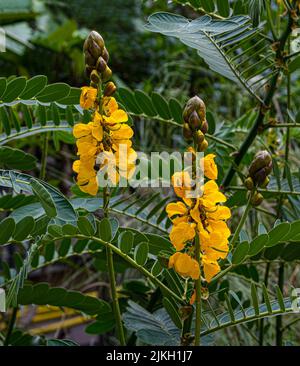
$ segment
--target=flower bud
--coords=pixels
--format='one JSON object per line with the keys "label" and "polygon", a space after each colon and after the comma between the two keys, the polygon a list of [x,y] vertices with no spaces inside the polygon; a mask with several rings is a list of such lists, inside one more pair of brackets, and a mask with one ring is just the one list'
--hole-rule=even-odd
{"label": "flower bud", "polygon": [[93,56],[92,56],[88,50],[84,51],[85,60],[85,64],[90,65],[88,66],[94,67],[95,65],[95,60]]}
{"label": "flower bud", "polygon": [[208,126],[209,128],[208,123],[206,119],[202,124],[201,130],[203,134],[206,134],[208,131]]}
{"label": "flower bud", "polygon": [[260,186],[265,182],[267,176],[271,173],[272,169],[272,159],[270,155],[267,151],[261,151],[256,154],[254,159],[251,164],[249,170],[249,176],[253,179],[254,183]]}
{"label": "flower bud", "polygon": [[110,96],[114,94],[116,90],[117,89],[115,84],[112,82],[108,82],[105,87],[104,92],[104,96]]}
{"label": "flower bud", "polygon": [[252,190],[254,187],[254,183],[251,177],[249,177],[245,179],[244,183],[245,187],[249,190]]}
{"label": "flower bud", "polygon": [[93,70],[90,75],[90,78],[93,83],[98,84],[100,81],[100,77],[97,71],[95,70]]}
{"label": "flower bud", "polygon": [[196,130],[200,128],[201,126],[201,121],[196,111],[194,111],[190,114],[188,122],[192,130]]}
{"label": "flower bud", "polygon": [[93,67],[89,66],[90,65],[85,65],[85,72],[88,78],[89,77],[90,77],[91,72],[93,71]]}
{"label": "flower bud", "polygon": [[112,76],[112,72],[110,68],[107,65],[106,68],[102,74],[102,77],[104,82],[108,81],[111,77]]}
{"label": "flower bud", "polygon": [[200,144],[204,141],[205,137],[203,133],[202,134],[201,130],[198,130],[195,135],[195,139],[198,145],[202,145]]}
{"label": "flower bud", "polygon": [[109,54],[106,48],[105,46],[102,54],[102,56],[106,62],[107,64],[109,60]]}
{"label": "flower bud", "polygon": [[251,204],[254,206],[259,206],[262,202],[264,198],[263,197],[261,193],[256,192],[251,199]]}
{"label": "flower bud", "polygon": [[88,51],[95,60],[97,60],[99,56],[101,56],[103,52],[104,48],[104,41],[100,34],[96,31],[92,31],[88,36],[85,41],[84,44],[84,51]]}
{"label": "flower bud", "polygon": [[96,64],[96,68],[99,73],[103,73],[105,70],[107,66],[107,65],[104,59],[100,56],[97,60]]}
{"label": "flower bud", "polygon": [[188,123],[184,123],[183,128],[183,135],[184,137],[187,141],[191,141],[193,137],[193,133]]}
{"label": "flower bud", "polygon": [[208,143],[206,139],[204,139],[202,143],[199,145],[198,146],[198,150],[201,152],[205,151],[207,149],[208,145]]}

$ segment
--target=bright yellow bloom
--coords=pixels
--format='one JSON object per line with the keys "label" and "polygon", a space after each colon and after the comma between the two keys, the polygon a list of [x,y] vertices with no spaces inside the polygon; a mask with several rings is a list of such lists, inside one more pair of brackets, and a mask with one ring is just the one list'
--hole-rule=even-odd
{"label": "bright yellow bloom", "polygon": [[83,162],[79,160],[75,161],[73,164],[73,170],[78,174],[77,177],[77,183],[81,190],[92,195],[96,195],[98,190],[98,186],[97,182],[96,173],[94,169],[94,161],[95,160],[91,159],[90,160],[86,160]]}
{"label": "bright yellow bloom", "polygon": [[96,100],[97,96],[97,89],[92,87],[82,87],[81,90],[82,90],[80,98],[80,106],[84,109],[89,109],[94,107],[95,105]]}
{"label": "bright yellow bloom", "polygon": [[208,281],[206,282],[210,282],[215,275],[220,272],[220,267],[217,261],[212,260],[206,257],[208,256],[204,255],[203,255],[201,259],[202,259],[203,268],[205,279]]}
{"label": "bright yellow bloom", "polygon": [[218,178],[218,170],[217,165],[216,165],[214,160],[215,156],[214,154],[208,154],[203,158],[204,170],[204,174],[208,179],[215,180]]}
{"label": "bright yellow bloom", "polygon": [[123,123],[128,121],[128,116],[126,112],[120,109],[118,109],[118,105],[114,97],[104,97],[102,107],[104,114],[103,113],[103,118],[106,124],[109,125],[114,125],[118,123]]}
{"label": "bright yellow bloom", "polygon": [[186,222],[181,222],[176,225],[173,225],[173,226],[170,233],[170,239],[175,248],[179,251],[183,249],[186,242],[190,240],[195,239],[194,238],[196,234],[195,230],[196,224],[192,223],[191,224]]}
{"label": "bright yellow bloom", "polygon": [[195,280],[199,278],[200,276],[200,270],[199,265],[195,259],[191,258],[188,254],[184,253],[177,252],[171,256],[169,260],[169,268],[173,268],[174,266],[175,271],[183,277],[190,277]]}

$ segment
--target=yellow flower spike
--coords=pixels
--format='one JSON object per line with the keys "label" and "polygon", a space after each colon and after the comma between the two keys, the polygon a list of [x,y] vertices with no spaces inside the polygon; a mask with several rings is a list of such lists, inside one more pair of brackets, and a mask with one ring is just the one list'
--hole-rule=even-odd
{"label": "yellow flower spike", "polygon": [[206,255],[203,255],[201,259],[202,259],[203,268],[204,274],[204,276],[207,282],[211,282],[212,278],[218,273],[220,272],[220,267],[217,261],[215,261],[208,259]]}
{"label": "yellow flower spike", "polygon": [[184,253],[176,252],[176,253],[172,255],[169,259],[169,268],[174,268],[176,272],[182,276],[183,277],[190,277],[193,279],[198,279],[200,276],[200,269],[199,265],[196,260],[189,256],[188,254]]}
{"label": "yellow flower spike", "polygon": [[176,249],[177,250],[181,250],[183,249],[186,242],[191,240],[195,238],[196,232],[195,230],[196,224],[193,223],[181,222],[178,224],[173,226],[171,231],[170,234],[170,238],[171,242]]}
{"label": "yellow flower spike", "polygon": [[81,88],[82,92],[81,91],[80,102],[80,106],[84,109],[89,109],[94,107],[97,97],[97,92],[98,92],[96,88],[86,86]]}
{"label": "yellow flower spike", "polygon": [[208,179],[215,180],[218,178],[218,170],[217,165],[216,165],[214,160],[215,156],[214,154],[207,154],[203,159],[204,170],[204,174]]}

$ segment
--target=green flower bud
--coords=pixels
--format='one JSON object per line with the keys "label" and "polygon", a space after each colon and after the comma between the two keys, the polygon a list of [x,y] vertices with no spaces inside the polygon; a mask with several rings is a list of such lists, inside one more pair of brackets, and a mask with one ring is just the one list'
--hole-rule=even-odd
{"label": "green flower bud", "polygon": [[252,197],[251,200],[251,204],[256,207],[257,206],[259,206],[262,202],[264,198],[263,197],[261,193],[256,192]]}
{"label": "green flower bud", "polygon": [[262,188],[266,188],[270,181],[269,177],[266,177],[264,182],[259,186]]}
{"label": "green flower bud", "polygon": [[254,183],[251,177],[249,177],[245,179],[244,183],[245,187],[249,190],[252,190],[254,187]]}

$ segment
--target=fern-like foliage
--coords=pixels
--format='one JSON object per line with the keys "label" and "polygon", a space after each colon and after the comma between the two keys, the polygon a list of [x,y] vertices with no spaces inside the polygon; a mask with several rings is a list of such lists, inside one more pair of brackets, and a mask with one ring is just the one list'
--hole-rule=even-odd
{"label": "fern-like foliage", "polygon": [[272,53],[270,46],[266,41],[259,33],[258,29],[252,27],[249,17],[245,16],[233,16],[225,20],[214,20],[208,15],[203,16],[191,21],[184,17],[177,15],[164,12],[160,12],[152,15],[148,18],[148,24],[144,27],[151,31],[174,37],[179,38],[181,42],[195,49],[212,70],[224,76],[245,88],[252,96],[261,101],[258,91],[269,79],[276,71],[273,60],[270,56]]}

